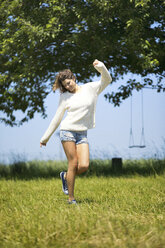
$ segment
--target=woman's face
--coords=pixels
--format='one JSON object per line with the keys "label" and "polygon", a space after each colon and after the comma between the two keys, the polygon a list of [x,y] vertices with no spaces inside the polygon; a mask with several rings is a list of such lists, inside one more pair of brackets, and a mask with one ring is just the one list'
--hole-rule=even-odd
{"label": "woman's face", "polygon": [[64,79],[66,80],[62,81],[62,84],[66,90],[72,93],[75,93],[76,91],[76,84],[75,80],[71,79]]}

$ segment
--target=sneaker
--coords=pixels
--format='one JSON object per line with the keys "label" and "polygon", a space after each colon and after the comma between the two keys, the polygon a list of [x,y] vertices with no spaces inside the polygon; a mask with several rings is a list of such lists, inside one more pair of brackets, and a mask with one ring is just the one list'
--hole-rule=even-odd
{"label": "sneaker", "polygon": [[65,180],[64,177],[65,172],[61,172],[60,175],[62,182],[62,189],[64,193],[64,194],[68,195],[68,190],[66,178]]}
{"label": "sneaker", "polygon": [[73,204],[77,205],[77,204],[76,200],[71,200],[73,201],[68,201],[69,204]]}

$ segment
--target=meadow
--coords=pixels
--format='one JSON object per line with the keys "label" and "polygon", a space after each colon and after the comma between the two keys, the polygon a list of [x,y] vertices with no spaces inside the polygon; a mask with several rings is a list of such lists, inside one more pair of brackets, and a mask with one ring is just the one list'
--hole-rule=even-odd
{"label": "meadow", "polygon": [[124,161],[122,171],[113,171],[111,166],[110,161],[91,161],[90,170],[86,175],[76,179],[75,195],[78,205],[68,205],[67,198],[62,191],[58,172],[62,169],[66,169],[66,162],[56,162],[56,168],[53,170],[55,162],[51,161],[47,162],[44,168],[44,162],[31,162],[19,164],[11,165],[6,167],[6,172],[1,164],[0,171],[1,178],[0,183],[0,248],[17,248],[32,247],[45,248],[72,247],[79,248],[94,247],[98,248],[103,247],[130,248],[134,247],[141,248],[161,248],[165,247],[165,175],[165,160],[152,160],[142,161]]}

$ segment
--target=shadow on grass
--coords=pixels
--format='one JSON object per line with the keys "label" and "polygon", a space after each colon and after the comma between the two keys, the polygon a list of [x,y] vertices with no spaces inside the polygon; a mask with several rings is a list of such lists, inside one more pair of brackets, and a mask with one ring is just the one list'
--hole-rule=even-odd
{"label": "shadow on grass", "polygon": [[[127,160],[123,161],[122,169],[112,167],[112,160],[91,160],[88,172],[84,173],[81,177],[89,177],[94,176],[101,177],[99,176],[110,177],[108,176],[115,177],[124,177],[137,175],[146,176],[152,176],[161,175],[165,173],[165,159],[161,160],[155,159],[150,159],[146,160]],[[67,171],[67,161],[49,161],[45,161],[15,162],[10,165],[4,165],[0,164],[0,178],[9,179],[17,179],[28,180],[38,178],[50,179],[51,178],[58,178],[61,171]]]}
{"label": "shadow on grass", "polygon": [[77,199],[79,200],[77,200],[78,204],[89,204],[98,202],[94,200],[89,198],[86,198],[82,200]]}

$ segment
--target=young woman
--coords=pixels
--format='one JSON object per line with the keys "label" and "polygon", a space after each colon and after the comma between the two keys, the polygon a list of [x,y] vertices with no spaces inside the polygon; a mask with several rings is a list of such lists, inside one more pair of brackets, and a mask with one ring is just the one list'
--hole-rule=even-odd
{"label": "young woman", "polygon": [[[89,164],[89,147],[87,137],[87,130],[95,127],[95,111],[97,98],[98,96],[112,80],[112,79],[107,69],[103,63],[97,60],[93,61],[93,65],[98,72],[101,73],[101,80],[96,82],[90,82],[80,86],[76,83],[76,79],[73,73],[69,69],[59,72],[56,78],[53,88],[55,90],[59,88],[61,93],[60,98],[59,105],[55,115],[50,124],[48,128],[43,136],[40,141],[40,147],[45,146],[51,136],[61,123],[60,130],[60,137],[68,162],[68,168],[67,172],[61,172],[60,175],[62,182],[62,187],[63,191],[67,196],[69,193],[69,204],[76,204],[76,201],[74,197],[74,192],[75,176],[87,171]],[[67,111],[67,114],[63,121],[62,121],[65,111]]]}

